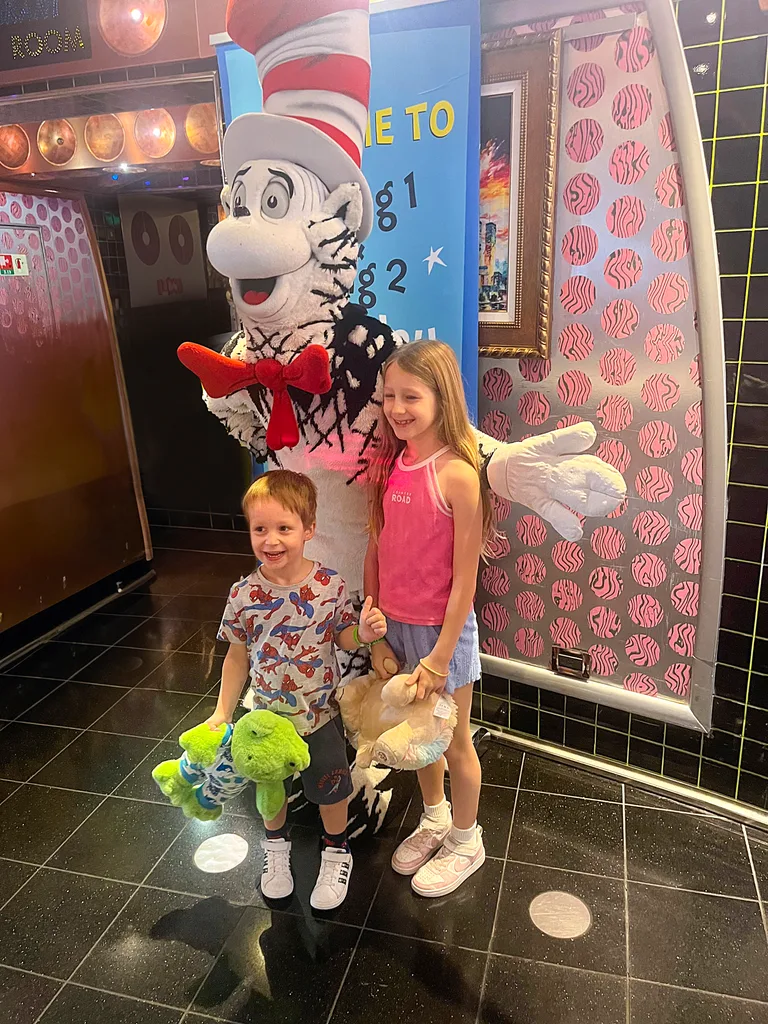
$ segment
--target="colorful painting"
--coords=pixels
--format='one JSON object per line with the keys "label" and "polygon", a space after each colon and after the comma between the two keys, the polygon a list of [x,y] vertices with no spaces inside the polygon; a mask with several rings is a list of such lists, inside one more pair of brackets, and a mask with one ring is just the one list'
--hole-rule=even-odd
{"label": "colorful painting", "polygon": [[499,313],[504,320],[510,319],[510,309],[514,315],[514,278],[510,274],[511,192],[513,138],[513,122],[519,100],[512,91],[504,94],[484,94],[481,101],[480,211],[479,216],[479,312],[483,319],[496,319]]}
{"label": "colorful painting", "polygon": [[483,53],[480,125],[479,266],[478,294],[479,346],[481,355],[503,358],[549,355],[550,331],[551,252],[555,195],[553,171],[557,150],[560,49],[560,33],[537,33],[507,41],[508,45]]}
{"label": "colorful painting", "polygon": [[483,86],[480,104],[480,187],[478,308],[481,321],[488,323],[514,324],[517,313],[517,238],[519,206],[521,85],[520,80]]}

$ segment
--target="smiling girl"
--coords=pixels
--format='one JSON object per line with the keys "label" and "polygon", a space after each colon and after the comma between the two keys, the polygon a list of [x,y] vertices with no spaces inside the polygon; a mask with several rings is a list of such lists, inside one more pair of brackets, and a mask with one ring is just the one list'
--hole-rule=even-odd
{"label": "smiling girl", "polygon": [[[438,341],[414,342],[396,351],[385,364],[383,400],[379,426],[379,448],[371,472],[370,537],[365,566],[365,589],[388,618],[387,640],[372,649],[374,668],[384,676],[384,659],[391,656],[412,671],[410,684],[417,687],[417,700],[435,692],[451,693],[458,707],[458,723],[445,758],[417,772],[425,809],[418,827],[396,850],[391,864],[397,873],[413,876],[412,887],[419,895],[435,897],[450,893],[484,864],[485,856],[481,830],[476,823],[482,773],[469,731],[473,684],[480,678],[479,635],[473,604],[480,553],[494,533],[490,497],[481,489],[479,460],[475,438],[468,416],[459,367],[450,347]],[[445,760],[450,773],[453,814],[444,792]]]}

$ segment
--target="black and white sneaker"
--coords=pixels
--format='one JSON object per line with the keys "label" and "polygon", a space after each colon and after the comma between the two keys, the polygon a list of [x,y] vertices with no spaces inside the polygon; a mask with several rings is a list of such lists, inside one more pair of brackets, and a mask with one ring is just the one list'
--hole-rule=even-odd
{"label": "black and white sneaker", "polygon": [[294,882],[291,870],[290,858],[291,842],[284,839],[268,839],[263,841],[264,855],[264,860],[260,884],[262,893],[266,898],[277,900],[286,898],[292,894],[294,889]]}
{"label": "black and white sneaker", "polygon": [[351,854],[348,850],[330,847],[325,847],[322,852],[320,872],[314,889],[310,898],[310,904],[315,910],[326,911],[335,909],[343,903],[347,895],[349,879],[352,869],[353,859]]}

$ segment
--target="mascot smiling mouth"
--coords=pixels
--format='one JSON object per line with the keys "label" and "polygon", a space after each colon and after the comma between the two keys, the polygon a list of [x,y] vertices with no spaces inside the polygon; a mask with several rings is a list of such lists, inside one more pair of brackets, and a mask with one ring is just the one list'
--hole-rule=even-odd
{"label": "mascot smiling mouth", "polygon": [[257,306],[262,304],[268,300],[272,294],[276,286],[278,278],[274,276],[267,278],[241,279],[237,281],[237,287],[243,301],[250,306]]}

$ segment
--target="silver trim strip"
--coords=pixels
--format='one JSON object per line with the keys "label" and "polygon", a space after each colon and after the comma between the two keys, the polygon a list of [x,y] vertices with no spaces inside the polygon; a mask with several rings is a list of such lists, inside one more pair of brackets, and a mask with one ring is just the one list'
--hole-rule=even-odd
{"label": "silver trim strip", "polygon": [[11,654],[0,660],[0,672],[8,665],[19,661],[45,643],[54,639],[63,632],[92,614],[111,604],[114,600],[127,594],[155,578],[156,574],[155,570],[151,570],[128,585],[87,608]]}
{"label": "silver trim strip", "polygon": [[380,12],[402,9],[412,7],[423,6],[429,4],[443,2],[443,0],[371,0],[370,7],[370,14],[374,15]]}
{"label": "silver trim strip", "polygon": [[763,830],[768,830],[768,812],[752,806],[633,768],[513,733],[502,732],[480,724],[484,729],[497,740],[527,752],[595,772],[619,782],[662,795]]}
{"label": "silver trim strip", "polygon": [[634,14],[627,14],[604,19],[597,21],[579,23],[561,28],[562,36],[565,41],[597,35],[606,34],[615,34],[634,28],[638,17]]}
{"label": "silver trim strip", "polygon": [[176,86],[198,82],[210,82],[214,90],[216,86],[216,71],[198,72],[169,77],[146,78],[43,91],[28,94],[4,95],[0,100],[0,108],[11,105],[40,103],[76,95],[86,95],[149,88],[155,89],[164,86]]}
{"label": "silver trim strip", "polygon": [[[616,0],[613,4],[604,0],[540,0],[536,0],[535,15],[529,10],[525,14],[520,0],[485,0],[481,7],[482,31],[486,32],[520,23],[529,23],[534,15],[536,21],[554,17],[570,16],[592,10],[601,10],[613,6],[618,7],[622,0]],[[603,22],[589,22],[589,31],[584,34],[597,34],[595,27]],[[604,20],[614,22],[614,18]]]}
{"label": "silver trim strip", "polygon": [[727,433],[724,355],[718,261],[707,173],[694,99],[675,17],[669,0],[646,0],[646,8],[666,86],[687,202],[688,221],[691,239],[691,258],[696,291],[701,371],[705,415],[703,419],[704,465],[703,503],[707,513],[703,521],[699,609],[691,686],[690,709],[704,731],[710,729],[714,694],[714,666],[716,659],[723,584],[727,506]]}
{"label": "silver trim strip", "polygon": [[591,679],[587,681],[573,679],[557,675],[544,666],[498,658],[481,652],[481,663],[484,672],[542,689],[553,691],[606,706],[614,707],[634,714],[666,722],[696,731],[708,732],[709,725],[704,725],[687,703],[662,696],[651,696],[626,690],[619,686]]}

